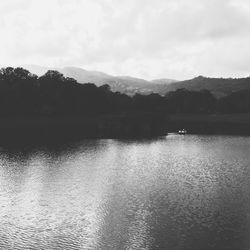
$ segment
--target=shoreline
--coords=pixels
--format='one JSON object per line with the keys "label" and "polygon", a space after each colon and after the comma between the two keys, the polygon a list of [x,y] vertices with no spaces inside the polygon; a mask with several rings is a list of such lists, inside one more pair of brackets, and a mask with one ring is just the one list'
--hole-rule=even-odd
{"label": "shoreline", "polygon": [[220,114],[200,115],[196,115],[192,114],[188,115],[187,114],[183,115],[169,115],[168,120],[168,132],[175,132],[181,129],[185,128],[189,134],[194,134],[229,135],[243,135],[250,136],[250,114]]}
{"label": "shoreline", "polygon": [[8,117],[0,118],[0,143],[15,143],[21,141],[33,142],[40,141],[65,141],[87,139],[142,139],[155,138],[168,135],[168,133],[176,133],[181,129],[186,129],[188,134],[213,135],[229,135],[250,136],[250,114],[212,115],[167,115],[165,116],[157,114],[131,114],[129,115],[106,115],[78,117],[18,117],[12,118]]}

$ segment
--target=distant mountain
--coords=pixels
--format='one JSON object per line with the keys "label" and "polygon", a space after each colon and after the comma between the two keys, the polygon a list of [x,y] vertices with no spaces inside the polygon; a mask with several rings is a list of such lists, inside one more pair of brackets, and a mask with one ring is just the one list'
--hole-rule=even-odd
{"label": "distant mountain", "polygon": [[222,97],[230,94],[237,91],[242,90],[250,90],[250,77],[244,78],[211,78],[200,76],[190,80],[181,81],[169,84],[170,85],[165,85],[161,91],[166,93],[172,91],[174,91],[181,88],[184,88],[188,90],[192,90],[197,91],[205,89],[209,90],[211,93],[218,97]]}
{"label": "distant mountain", "polygon": [[213,94],[218,97],[225,96],[233,92],[241,90],[250,90],[250,77],[244,78],[211,78],[199,76],[190,80],[180,81],[169,79],[159,79],[148,81],[143,79],[126,76],[114,76],[106,74],[101,72],[95,71],[90,71],[75,67],[55,68],[49,68],[32,65],[26,65],[22,67],[27,69],[31,72],[40,75],[44,74],[47,70],[52,69],[57,70],[65,75],[65,76],[74,78],[81,83],[94,83],[98,86],[106,84],[110,85],[112,91],[124,93],[129,95],[133,95],[137,93],[143,94],[158,93],[161,95],[165,95],[167,93],[182,88],[189,90],[197,91],[205,89],[209,90]]}
{"label": "distant mountain", "polygon": [[124,93],[129,95],[133,95],[137,93],[144,94],[157,93],[164,94],[166,93],[161,91],[162,88],[164,92],[164,86],[177,81],[176,80],[166,79],[161,79],[157,80],[149,81],[143,79],[126,76],[114,76],[106,74],[101,72],[95,71],[90,71],[80,68],[74,67],[54,68],[50,68],[42,67],[35,65],[24,65],[23,67],[27,69],[31,72],[38,75],[43,75],[46,71],[50,69],[57,70],[62,73],[67,77],[71,77],[75,79],[81,83],[93,83],[99,86],[106,84],[111,85],[111,91]]}
{"label": "distant mountain", "polygon": [[178,82],[177,80],[162,78],[164,79],[157,79],[150,81],[157,84],[163,84],[161,85],[166,84],[164,85],[168,84],[166,85]]}

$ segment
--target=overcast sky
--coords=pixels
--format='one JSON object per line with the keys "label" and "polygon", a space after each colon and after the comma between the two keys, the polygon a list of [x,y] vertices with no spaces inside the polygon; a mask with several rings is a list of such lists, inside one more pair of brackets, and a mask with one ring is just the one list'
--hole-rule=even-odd
{"label": "overcast sky", "polygon": [[187,79],[198,75],[230,77],[250,76],[250,0],[245,0],[0,0],[0,64],[4,66],[11,66],[31,64],[54,67],[75,66],[117,75],[129,75],[148,79],[161,78]]}

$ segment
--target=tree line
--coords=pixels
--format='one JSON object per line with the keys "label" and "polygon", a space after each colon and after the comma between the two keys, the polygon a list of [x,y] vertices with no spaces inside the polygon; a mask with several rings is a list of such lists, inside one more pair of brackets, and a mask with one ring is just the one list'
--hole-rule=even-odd
{"label": "tree line", "polygon": [[192,113],[199,114],[222,113],[243,113],[250,112],[250,90],[234,92],[225,97],[218,99],[211,94],[208,90],[196,91],[189,91],[184,89],[180,89],[168,93],[164,96],[157,94],[143,95],[137,94],[131,97],[117,92],[112,92],[109,86],[105,85],[98,87],[92,83],[81,84],[72,78],[65,77],[58,71],[51,70],[39,77],[22,68],[15,68],[9,67],[0,69],[0,116],[77,116],[88,115],[111,114],[128,114],[148,112],[149,113],[164,113],[168,114],[175,113]]}

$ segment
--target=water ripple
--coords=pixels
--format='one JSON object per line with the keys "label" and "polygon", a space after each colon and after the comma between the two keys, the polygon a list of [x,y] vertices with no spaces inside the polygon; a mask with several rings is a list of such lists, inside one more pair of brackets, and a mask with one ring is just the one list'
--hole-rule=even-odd
{"label": "water ripple", "polygon": [[87,140],[77,144],[53,147],[32,148],[32,150],[22,149],[7,150],[1,149],[0,160],[0,249],[8,250],[39,249],[57,250],[62,249],[70,250],[79,249],[160,249],[183,250],[245,250],[250,249],[250,213],[250,158],[250,137],[204,136],[170,136],[156,140]]}

